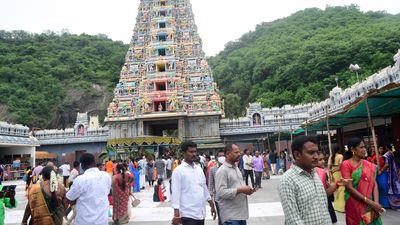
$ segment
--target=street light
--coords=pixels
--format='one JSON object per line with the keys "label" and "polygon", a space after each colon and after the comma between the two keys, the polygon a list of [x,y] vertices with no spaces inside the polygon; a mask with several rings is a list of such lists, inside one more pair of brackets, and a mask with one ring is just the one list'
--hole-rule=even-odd
{"label": "street light", "polygon": [[356,73],[357,79],[358,84],[359,82],[358,70],[359,71],[361,69],[358,64],[352,65],[354,64],[350,64],[349,68],[351,71]]}

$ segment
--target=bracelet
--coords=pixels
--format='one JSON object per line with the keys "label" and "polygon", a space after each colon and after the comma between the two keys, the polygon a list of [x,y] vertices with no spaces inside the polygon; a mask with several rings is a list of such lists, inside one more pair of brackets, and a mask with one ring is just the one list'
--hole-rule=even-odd
{"label": "bracelet", "polygon": [[339,188],[339,184],[338,183],[340,182],[336,181],[335,184],[335,188],[338,189]]}

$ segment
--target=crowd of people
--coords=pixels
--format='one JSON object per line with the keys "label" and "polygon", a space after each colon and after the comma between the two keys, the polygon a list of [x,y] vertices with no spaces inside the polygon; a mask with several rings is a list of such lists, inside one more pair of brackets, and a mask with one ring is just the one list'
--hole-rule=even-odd
{"label": "crowd of people", "polygon": [[[280,194],[287,224],[335,224],[337,220],[335,211],[344,212],[347,225],[382,225],[381,215],[385,212],[385,208],[400,209],[400,178],[399,174],[400,156],[398,151],[392,151],[392,147],[380,148],[379,159],[373,157],[366,158],[367,153],[364,141],[358,138],[351,138],[347,144],[347,151],[341,154],[339,146],[334,146],[333,155],[329,157],[327,171],[325,165],[324,155],[319,152],[317,140],[311,136],[299,136],[291,145],[295,164],[283,175],[280,186]],[[379,165],[375,164],[380,160]]]}
{"label": "crowd of people", "polygon": [[[194,142],[186,141],[181,144],[182,157],[166,156],[157,157],[151,156],[114,161],[110,159],[104,164],[97,164],[94,155],[85,152],[72,166],[67,162],[58,167],[51,162],[41,164],[33,168],[28,168],[24,179],[26,183],[26,194],[28,201],[21,224],[59,225],[64,224],[107,224],[110,216],[116,225],[129,223],[131,210],[129,202],[133,193],[141,191],[147,187],[154,189],[153,202],[159,202],[170,201],[173,209],[172,224],[194,225],[203,225],[206,217],[206,202],[210,205],[212,218],[218,220],[218,225],[245,225],[249,217],[248,197],[262,187],[262,179],[269,179],[271,175],[282,174],[279,191],[285,217],[286,224],[303,224],[316,225],[333,224],[337,222],[336,212],[344,212],[346,216],[346,225],[371,224],[376,225],[382,224],[381,216],[385,209],[400,209],[400,154],[389,146],[379,147],[379,158],[374,154],[368,157],[365,144],[360,138],[351,138],[347,144],[347,151],[342,152],[340,146],[333,145],[333,154],[325,161],[325,155],[319,150],[316,138],[312,136],[299,136],[292,142],[290,157],[287,150],[281,151],[254,152],[250,149],[241,150],[237,144],[228,144],[214,156],[197,155],[197,146]],[[4,207],[12,208],[17,206],[14,188],[0,186],[0,224],[4,219]],[[164,182],[169,179],[169,194]]]}

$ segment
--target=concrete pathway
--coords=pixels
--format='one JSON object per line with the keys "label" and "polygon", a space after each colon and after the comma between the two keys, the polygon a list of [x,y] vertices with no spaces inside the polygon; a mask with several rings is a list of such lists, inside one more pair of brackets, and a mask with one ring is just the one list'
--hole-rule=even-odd
{"label": "concrete pathway", "polygon": [[[248,225],[255,225],[284,224],[284,213],[280,201],[277,188],[280,178],[278,175],[269,180],[263,180],[262,183],[263,188],[259,189],[256,193],[249,197],[249,206],[250,218],[248,221]],[[156,203],[152,201],[153,192],[153,188],[147,187],[145,190],[135,194],[136,197],[141,200],[141,204],[136,208],[132,209],[132,216],[129,224],[136,225],[152,225],[171,224],[168,222],[172,219],[173,211],[170,206],[169,197],[169,189],[166,193],[167,201],[163,203]],[[21,181],[13,181],[11,182],[4,182],[5,185],[13,184],[17,184],[17,199],[19,203],[18,207],[15,209],[6,209],[6,217],[5,224],[20,225],[25,207],[27,202],[24,191],[24,183]],[[399,225],[400,212],[390,210],[383,216],[384,224],[387,225]],[[216,225],[217,221],[212,221],[209,208],[207,208],[208,215],[206,219],[206,225]],[[339,219],[338,225],[345,225],[344,218],[344,214],[340,213],[336,213]],[[168,186],[168,182],[164,183]]]}

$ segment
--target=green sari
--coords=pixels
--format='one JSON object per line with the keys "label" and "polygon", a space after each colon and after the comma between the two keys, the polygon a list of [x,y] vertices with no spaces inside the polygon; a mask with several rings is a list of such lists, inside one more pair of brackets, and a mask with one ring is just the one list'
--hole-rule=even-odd
{"label": "green sari", "polygon": [[[347,179],[351,178],[353,188],[371,200],[373,200],[373,193],[377,171],[376,165],[364,160],[363,160],[355,167],[351,164],[349,160],[345,160],[341,167],[341,171],[343,178]],[[361,216],[371,211],[371,208],[365,203],[359,201],[352,197],[346,189],[345,194],[345,199],[346,203],[345,207],[346,219],[346,225],[382,225],[382,220],[379,218],[369,224],[365,224]]]}

